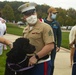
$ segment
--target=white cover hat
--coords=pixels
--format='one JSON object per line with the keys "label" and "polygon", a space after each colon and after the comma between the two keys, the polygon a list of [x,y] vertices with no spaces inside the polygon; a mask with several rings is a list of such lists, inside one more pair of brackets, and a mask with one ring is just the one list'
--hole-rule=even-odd
{"label": "white cover hat", "polygon": [[17,9],[22,12],[22,13],[27,11],[30,10],[35,9],[35,8],[37,4],[33,2],[29,3],[26,3],[22,5]]}

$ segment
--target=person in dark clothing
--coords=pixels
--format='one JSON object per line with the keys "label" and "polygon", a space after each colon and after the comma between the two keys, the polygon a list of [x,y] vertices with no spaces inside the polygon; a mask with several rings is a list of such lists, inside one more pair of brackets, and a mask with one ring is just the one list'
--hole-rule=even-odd
{"label": "person in dark clothing", "polygon": [[52,70],[50,75],[53,75],[54,69],[54,62],[56,54],[56,51],[57,53],[60,49],[61,43],[61,29],[59,23],[55,20],[56,18],[56,16],[58,12],[55,8],[51,7],[48,9],[48,17],[44,19],[44,22],[49,24],[52,28],[53,30],[55,43],[54,48],[51,53],[51,57],[52,65]]}

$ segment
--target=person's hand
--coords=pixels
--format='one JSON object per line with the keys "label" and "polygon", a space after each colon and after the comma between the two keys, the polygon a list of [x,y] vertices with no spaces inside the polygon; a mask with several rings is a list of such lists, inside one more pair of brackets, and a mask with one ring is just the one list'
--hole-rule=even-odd
{"label": "person's hand", "polygon": [[35,56],[33,56],[29,59],[29,63],[28,66],[31,66],[37,63],[37,58],[36,60]]}
{"label": "person's hand", "polygon": [[0,22],[4,23],[7,21],[3,20]]}
{"label": "person's hand", "polygon": [[61,49],[59,47],[56,47],[56,52],[57,52]]}
{"label": "person's hand", "polygon": [[10,43],[9,46],[12,50],[13,47],[13,43]]}

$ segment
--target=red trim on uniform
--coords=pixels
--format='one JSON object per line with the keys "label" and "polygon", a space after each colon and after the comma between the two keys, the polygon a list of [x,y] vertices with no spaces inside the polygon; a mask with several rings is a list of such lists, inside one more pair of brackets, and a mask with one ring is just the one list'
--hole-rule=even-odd
{"label": "red trim on uniform", "polygon": [[48,67],[47,62],[44,62],[44,75],[47,75],[48,71]]}
{"label": "red trim on uniform", "polygon": [[38,19],[42,22],[42,18]]}

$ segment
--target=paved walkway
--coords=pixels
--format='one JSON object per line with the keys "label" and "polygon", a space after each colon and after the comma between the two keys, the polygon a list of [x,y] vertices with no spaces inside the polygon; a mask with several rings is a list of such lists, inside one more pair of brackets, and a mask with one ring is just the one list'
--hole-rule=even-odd
{"label": "paved walkway", "polygon": [[54,75],[71,75],[71,70],[72,72],[70,65],[70,51],[67,50],[63,48],[61,48],[61,50],[57,53],[55,63],[55,68]]}
{"label": "paved walkway", "polygon": [[10,34],[7,34],[3,36],[5,37],[5,38],[13,42],[18,38],[21,36],[18,36]]}
{"label": "paved walkway", "polygon": [[[60,48],[62,49],[57,53],[55,61],[55,68],[54,75],[71,75],[71,71],[70,62],[70,51],[64,48]],[[13,42],[14,41],[16,41],[14,40],[20,37],[21,36],[10,35],[12,34],[6,34],[4,37],[9,40]]]}

